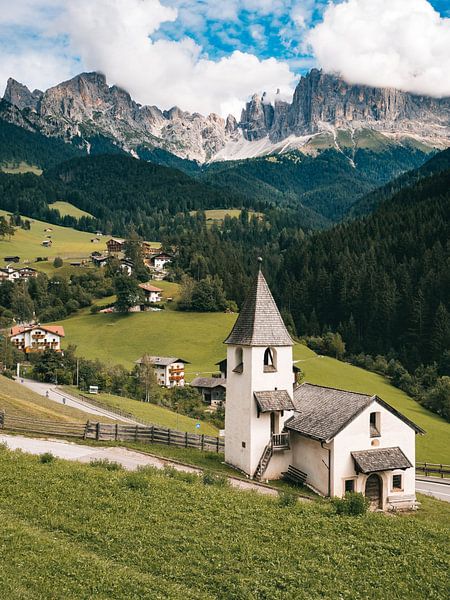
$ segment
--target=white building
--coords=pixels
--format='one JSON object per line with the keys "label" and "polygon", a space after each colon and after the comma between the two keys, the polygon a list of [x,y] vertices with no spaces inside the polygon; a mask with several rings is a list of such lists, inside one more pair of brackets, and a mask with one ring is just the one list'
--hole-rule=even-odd
{"label": "white building", "polygon": [[372,507],[386,509],[415,507],[415,434],[423,431],[377,396],[373,396],[307,384],[293,385],[292,364],[292,342],[262,273],[260,271],[231,333],[227,339],[227,395],[225,421],[225,460],[251,477],[269,479],[281,478],[292,466],[307,484],[324,496],[343,496],[347,490],[361,492],[370,497]]}
{"label": "white building", "polygon": [[10,329],[10,341],[14,344],[17,349],[26,353],[41,352],[47,349],[52,349],[58,352],[61,352],[61,338],[64,337],[64,327],[57,325],[31,325],[27,326],[15,326]]}
{"label": "white building", "polygon": [[165,269],[165,265],[172,262],[172,258],[173,257],[168,254],[164,253],[161,253],[154,256],[150,259],[151,264],[154,268],[155,270],[160,271],[164,270]]}
{"label": "white building", "polygon": [[161,302],[162,298],[161,294],[163,290],[153,285],[149,282],[139,284],[139,287],[143,290],[145,298],[145,303],[157,303]]}
{"label": "white building", "polygon": [[[181,387],[185,385],[185,364],[189,364],[189,362],[180,358],[174,357],[147,356],[147,359],[154,367],[158,385],[169,388],[174,387]],[[142,357],[136,361],[136,364],[142,364],[144,357]]]}

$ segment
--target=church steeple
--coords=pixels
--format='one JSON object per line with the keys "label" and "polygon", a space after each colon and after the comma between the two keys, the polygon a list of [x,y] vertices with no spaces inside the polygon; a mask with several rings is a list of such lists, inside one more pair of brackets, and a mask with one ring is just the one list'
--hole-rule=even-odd
{"label": "church steeple", "polygon": [[225,343],[240,346],[292,346],[293,342],[288,332],[260,267],[257,275],[250,291],[244,302],[238,318],[232,330]]}

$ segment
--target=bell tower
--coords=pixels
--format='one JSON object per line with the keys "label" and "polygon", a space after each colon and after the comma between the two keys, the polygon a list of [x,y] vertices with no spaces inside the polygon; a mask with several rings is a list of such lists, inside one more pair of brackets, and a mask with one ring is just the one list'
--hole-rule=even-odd
{"label": "bell tower", "polygon": [[261,478],[270,464],[270,473],[273,478],[278,477],[277,466],[278,462],[282,471],[287,469],[286,460],[280,460],[289,450],[288,434],[282,432],[285,421],[293,415],[293,391],[292,340],[287,330],[262,272],[260,259],[259,270],[237,320],[225,343],[227,347],[227,388],[225,418],[225,460],[251,477]]}

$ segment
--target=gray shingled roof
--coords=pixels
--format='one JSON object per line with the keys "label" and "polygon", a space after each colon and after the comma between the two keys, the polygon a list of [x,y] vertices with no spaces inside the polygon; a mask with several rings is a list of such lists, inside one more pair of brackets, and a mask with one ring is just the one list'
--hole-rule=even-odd
{"label": "gray shingled roof", "polygon": [[[152,356],[148,356],[149,362],[155,365],[169,366],[170,364],[180,362],[178,363],[190,364],[189,362],[183,359],[176,357],[166,357]],[[135,364],[141,364],[144,357],[142,357],[135,361]]]}
{"label": "gray shingled roof", "polygon": [[238,318],[230,334],[224,343],[228,344],[250,346],[292,346],[293,342],[287,330],[262,272],[260,269],[250,292],[245,300]]}
{"label": "gray shingled roof", "polygon": [[254,396],[258,405],[260,412],[265,412],[283,410],[294,410],[294,405],[287,391],[285,390],[275,390],[271,391],[263,391],[255,392]]}
{"label": "gray shingled roof", "polygon": [[350,452],[355,462],[355,468],[357,472],[366,473],[370,473],[398,469],[403,469],[412,468],[412,464],[399,447],[392,447],[388,448],[381,448]]}
{"label": "gray shingled roof", "polygon": [[294,402],[296,414],[286,425],[289,429],[297,431],[303,435],[322,441],[330,440],[353,418],[362,410],[372,402],[374,398],[368,395],[350,392],[305,383],[294,389]]}
{"label": "gray shingled roof", "polygon": [[378,397],[305,383],[294,389],[293,399],[295,407],[295,415],[286,424],[287,428],[296,431],[305,436],[321,441],[328,441],[332,439],[350,422],[361,412],[375,400],[381,405],[407,424],[418,433],[423,433],[423,430]]}
{"label": "gray shingled roof", "polygon": [[198,377],[191,381],[190,385],[194,387],[204,388],[208,388],[213,389],[219,386],[226,387],[226,379],[222,378],[210,377]]}

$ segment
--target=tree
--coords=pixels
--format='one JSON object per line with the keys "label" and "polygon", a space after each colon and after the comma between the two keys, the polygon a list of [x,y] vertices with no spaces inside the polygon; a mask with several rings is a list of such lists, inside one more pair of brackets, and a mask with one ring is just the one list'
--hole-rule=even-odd
{"label": "tree", "polygon": [[208,276],[208,277],[194,284],[192,293],[191,310],[201,312],[214,312],[226,310],[227,304],[221,281],[217,278],[212,278]]}
{"label": "tree", "polygon": [[142,358],[138,368],[138,374],[139,380],[143,388],[144,392],[144,402],[150,402],[153,394],[152,394],[158,386],[155,371],[154,366],[150,359],[149,355],[145,354]]}
{"label": "tree", "polygon": [[115,305],[116,311],[122,313],[127,313],[131,307],[135,306],[143,302],[143,296],[142,291],[139,287],[137,282],[134,278],[123,275],[119,275],[114,280],[114,286],[117,299]]}
{"label": "tree", "polygon": [[6,219],[2,216],[1,218],[0,216],[0,238],[2,238],[6,236],[10,237],[14,235],[15,231],[14,227],[10,224],[8,223]]}
{"label": "tree", "polygon": [[57,256],[57,258],[56,256],[53,262],[53,266],[56,268],[59,268],[63,266],[63,261],[61,257]]}
{"label": "tree", "polygon": [[34,304],[25,286],[20,283],[16,283],[13,289],[11,297],[11,309],[18,320],[22,322],[32,321],[34,313]]}

